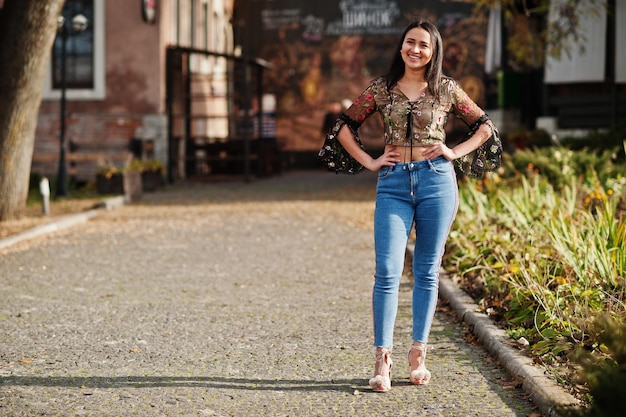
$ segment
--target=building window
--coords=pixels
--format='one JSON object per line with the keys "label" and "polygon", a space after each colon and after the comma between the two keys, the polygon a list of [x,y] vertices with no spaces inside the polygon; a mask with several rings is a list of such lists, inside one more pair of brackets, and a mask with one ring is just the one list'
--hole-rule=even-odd
{"label": "building window", "polygon": [[[67,89],[93,89],[94,83],[94,35],[94,15],[93,0],[67,0],[62,12],[67,30],[65,70],[66,83]],[[52,55],[52,84],[54,89],[61,89],[62,76],[61,72],[62,66],[62,51],[63,43],[62,36],[57,36],[55,40]],[[82,32],[75,32],[71,27],[72,19],[79,14],[86,17],[88,24]]]}
{"label": "building window", "polygon": [[[69,27],[67,36],[66,47],[65,73],[66,79],[66,94],[69,99],[82,100],[102,99],[105,97],[104,80],[104,0],[67,0],[62,13]],[[59,97],[62,79],[61,69],[62,45],[62,38],[59,31],[52,50],[50,69],[47,74],[44,89],[44,98],[54,99]],[[76,32],[71,29],[71,21],[78,14],[84,15],[87,19],[87,28],[81,32]]]}

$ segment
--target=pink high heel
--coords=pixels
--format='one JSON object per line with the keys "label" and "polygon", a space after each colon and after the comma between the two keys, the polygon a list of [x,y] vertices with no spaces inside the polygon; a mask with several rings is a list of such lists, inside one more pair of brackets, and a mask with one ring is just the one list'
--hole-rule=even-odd
{"label": "pink high heel", "polygon": [[391,371],[393,364],[391,357],[391,350],[387,348],[377,348],[376,353],[375,375],[369,380],[369,384],[373,391],[378,392],[388,392],[391,388]]}
{"label": "pink high heel", "polygon": [[[410,369],[410,380],[412,384],[419,385],[423,385],[428,384],[431,378],[431,373],[425,368],[426,344],[416,344],[414,343],[408,353],[408,358]],[[413,361],[411,353],[418,352],[419,354],[413,356]]]}

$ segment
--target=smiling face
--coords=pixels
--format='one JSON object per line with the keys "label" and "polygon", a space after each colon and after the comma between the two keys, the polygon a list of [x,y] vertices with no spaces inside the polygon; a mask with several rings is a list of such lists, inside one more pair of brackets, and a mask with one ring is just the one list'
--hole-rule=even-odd
{"label": "smiling face", "polygon": [[401,48],[400,53],[405,64],[406,70],[425,70],[433,55],[433,49],[431,37],[428,31],[420,27],[415,27],[407,32]]}

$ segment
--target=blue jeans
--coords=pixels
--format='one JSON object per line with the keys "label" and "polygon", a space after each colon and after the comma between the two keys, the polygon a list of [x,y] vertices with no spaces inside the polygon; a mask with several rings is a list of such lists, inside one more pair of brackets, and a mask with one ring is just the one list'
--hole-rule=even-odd
{"label": "blue jeans", "polygon": [[378,174],[374,228],[376,267],[373,294],[373,307],[375,346],[392,348],[394,329],[398,306],[398,292],[404,265],[407,240],[414,224],[416,232],[416,239],[413,263],[414,286],[412,303],[413,325],[413,341],[427,342],[438,298],[438,276],[446,241],[458,207],[458,191],[455,172],[451,163],[443,157],[410,163],[399,163],[391,167],[383,167]]}

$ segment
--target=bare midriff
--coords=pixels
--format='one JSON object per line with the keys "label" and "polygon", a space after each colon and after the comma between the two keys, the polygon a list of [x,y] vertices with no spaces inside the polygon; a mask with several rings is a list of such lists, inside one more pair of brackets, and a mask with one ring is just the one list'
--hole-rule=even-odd
{"label": "bare midriff", "polygon": [[424,146],[413,146],[385,145],[385,151],[389,150],[393,150],[399,153],[400,155],[399,157],[400,161],[405,163],[413,161],[421,161],[426,159],[422,154],[425,148]]}

